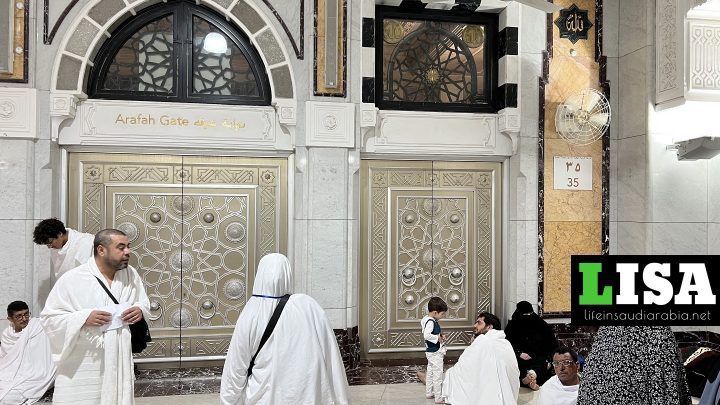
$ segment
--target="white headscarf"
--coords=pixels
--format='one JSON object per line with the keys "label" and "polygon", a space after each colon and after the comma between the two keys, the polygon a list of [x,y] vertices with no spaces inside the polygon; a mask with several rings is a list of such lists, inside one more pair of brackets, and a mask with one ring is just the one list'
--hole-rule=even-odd
{"label": "white headscarf", "polygon": [[248,379],[247,371],[251,358],[256,352],[265,329],[281,296],[292,292],[293,279],[289,261],[284,255],[273,253],[262,258],[259,264],[253,288],[253,295],[248,301],[238,319],[224,367],[220,395],[222,403],[228,405],[244,404],[299,405],[332,404],[348,404],[347,381],[342,361],[335,337],[323,309],[309,296],[302,294],[293,294],[287,303],[272,334],[257,356],[252,375]]}
{"label": "white headscarf", "polygon": [[[293,288],[293,277],[289,261],[286,256],[278,253],[272,253],[263,257],[259,263],[253,288],[253,296],[263,296],[279,297],[288,294],[292,294]],[[265,302],[273,302],[271,301],[262,301]]]}

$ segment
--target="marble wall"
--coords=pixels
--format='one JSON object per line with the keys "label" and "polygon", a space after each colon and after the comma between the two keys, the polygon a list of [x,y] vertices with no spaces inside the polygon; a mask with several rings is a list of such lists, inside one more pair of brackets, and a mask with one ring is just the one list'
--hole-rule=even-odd
{"label": "marble wall", "polygon": [[[611,22],[618,26],[605,32],[617,32],[616,43],[606,36],[605,51],[608,56],[608,78],[611,83],[613,122],[611,134],[611,254],[684,254],[693,255],[720,254],[720,207],[716,202],[720,196],[720,184],[714,175],[720,168],[720,159],[689,161],[678,161],[676,151],[667,149],[674,141],[705,135],[696,133],[694,121],[707,120],[711,115],[704,105],[689,102],[682,106],[657,109],[655,97],[656,70],[655,63],[655,42],[656,10],[655,1],[634,0],[628,1],[606,0],[606,24]],[[719,332],[718,327],[691,328]]]}
{"label": "marble wall", "polygon": [[711,174],[720,166],[720,160],[678,161],[675,151],[666,149],[675,140],[693,138],[693,120],[709,118],[707,112],[697,113],[702,106],[690,103],[682,107],[656,109],[654,102],[655,78],[654,49],[655,3],[637,0],[633,1],[605,1],[617,4],[618,44],[606,42],[609,76],[612,84],[614,124],[618,126],[612,133],[612,171],[615,185],[611,193],[612,203],[611,217],[615,241],[610,252],[621,254],[717,254],[720,250],[717,241],[720,210],[715,202],[720,195],[720,185]]}
{"label": "marble wall", "polygon": [[611,194],[610,227],[611,233],[610,252],[614,254],[651,254],[648,232],[651,228],[646,208],[651,200],[647,142],[648,136],[648,114],[652,107],[650,97],[654,83],[651,61],[653,51],[652,47],[654,3],[639,0],[623,1],[611,0],[605,2],[605,32],[618,34],[604,38],[604,51],[607,56],[608,76],[611,86],[611,104],[613,115],[611,130]]}

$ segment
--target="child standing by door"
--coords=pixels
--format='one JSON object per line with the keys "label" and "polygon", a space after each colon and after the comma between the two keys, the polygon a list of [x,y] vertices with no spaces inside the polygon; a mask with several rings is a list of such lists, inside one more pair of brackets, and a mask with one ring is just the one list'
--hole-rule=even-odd
{"label": "child standing by door", "polygon": [[444,402],[441,396],[441,387],[443,379],[443,362],[446,349],[444,345],[445,337],[441,332],[439,320],[444,318],[448,309],[447,305],[440,297],[431,297],[428,303],[428,314],[422,319],[421,324],[422,331],[426,347],[426,356],[428,361],[426,379],[426,398],[435,398],[435,402],[439,404]]}

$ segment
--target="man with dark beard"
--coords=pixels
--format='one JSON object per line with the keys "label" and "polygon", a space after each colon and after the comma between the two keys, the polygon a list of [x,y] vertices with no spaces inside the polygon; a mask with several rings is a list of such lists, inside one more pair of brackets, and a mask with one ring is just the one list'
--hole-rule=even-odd
{"label": "man with dark beard", "polygon": [[[105,229],[94,236],[94,257],[84,264],[69,271],[60,278],[51,291],[41,317],[44,328],[48,336],[54,360],[58,368],[53,400],[53,404],[94,405],[132,405],[134,401],[133,359],[131,349],[131,335],[128,325],[140,321],[149,311],[149,301],[140,277],[135,269],[128,265],[131,252],[127,236],[117,229]],[[103,286],[108,289],[119,304],[114,303]]]}
{"label": "man with dark beard", "polygon": [[460,405],[486,404],[491,405],[516,405],[519,395],[519,373],[511,345],[505,338],[505,333],[500,330],[500,320],[494,315],[484,311],[478,315],[474,328],[475,339],[463,352],[455,365],[446,372],[442,387],[442,394],[447,404]]}

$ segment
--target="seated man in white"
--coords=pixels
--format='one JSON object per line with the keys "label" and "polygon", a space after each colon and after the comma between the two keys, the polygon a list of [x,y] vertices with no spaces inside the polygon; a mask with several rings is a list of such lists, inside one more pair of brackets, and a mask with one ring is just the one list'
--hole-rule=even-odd
{"label": "seated man in white", "polygon": [[13,301],[8,307],[8,320],[12,323],[0,334],[0,404],[5,405],[32,404],[38,402],[48,389],[54,383],[56,369],[52,359],[48,339],[38,319],[30,318],[29,306],[23,301]]}
{"label": "seated man in white", "polygon": [[475,338],[468,348],[463,351],[456,364],[446,372],[442,388],[443,396],[447,404],[460,405],[516,405],[518,400],[520,383],[519,376],[519,370],[512,345],[505,338],[505,334],[500,329],[500,320],[494,315],[487,312],[479,314],[474,327]]}
{"label": "seated man in white", "polygon": [[580,381],[578,370],[578,356],[573,350],[566,347],[560,347],[554,350],[552,364],[556,375],[552,377],[541,386],[539,396],[538,405],[576,405],[578,397],[578,392]]}

